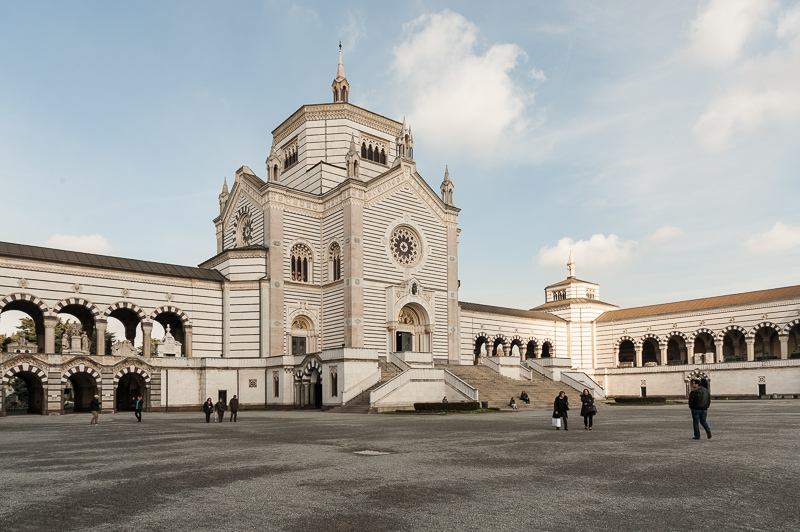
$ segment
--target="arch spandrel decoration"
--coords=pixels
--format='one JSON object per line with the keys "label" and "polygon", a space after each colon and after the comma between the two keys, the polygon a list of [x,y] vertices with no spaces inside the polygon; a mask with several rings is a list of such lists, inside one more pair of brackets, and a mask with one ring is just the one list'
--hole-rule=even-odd
{"label": "arch spandrel decoration", "polygon": [[758,324],[752,328],[749,332],[747,336],[750,338],[755,338],[756,332],[763,328],[769,328],[773,329],[776,334],[781,334],[782,329],[774,323],[769,321],[763,321]]}
{"label": "arch spandrel decoration", "polygon": [[48,380],[47,375],[44,371],[37,366],[28,362],[25,362],[9,368],[4,371],[0,383],[4,386],[8,384],[11,379],[20,373],[27,372],[33,373],[35,375],[40,379],[43,385],[47,384]]}
{"label": "arch spandrel decoration", "polygon": [[115,310],[122,309],[130,310],[135,313],[140,320],[144,323],[148,323],[148,316],[139,306],[134,303],[127,301],[121,301],[113,304],[109,306],[103,314],[103,317],[108,318]]}
{"label": "arch spandrel decoration", "polygon": [[177,307],[169,305],[165,305],[156,309],[152,312],[149,317],[149,321],[155,321],[156,317],[161,314],[166,313],[170,313],[174,314],[178,316],[184,326],[191,326],[190,320],[184,311]]}
{"label": "arch spandrel decoration", "polygon": [[704,334],[708,335],[715,341],[717,340],[717,336],[712,330],[705,328],[701,328],[691,333],[689,337],[689,341],[694,341],[699,335]]}
{"label": "arch spandrel decoration", "polygon": [[68,382],[69,378],[78,373],[85,373],[94,379],[99,389],[102,384],[102,377],[100,373],[93,368],[89,367],[84,364],[80,364],[75,366],[74,366],[63,372],[61,379],[62,386]]}
{"label": "arch spandrel decoration", "polygon": [[667,346],[670,340],[675,337],[679,337],[683,339],[684,343],[688,343],[689,339],[686,334],[680,331],[674,330],[665,335],[662,339],[662,346]]}
{"label": "arch spandrel decoration", "polygon": [[145,384],[150,384],[151,378],[147,371],[134,365],[129,366],[121,369],[115,374],[113,382],[115,386],[118,385],[120,379],[126,375],[130,373],[136,374],[143,378]]}
{"label": "arch spandrel decoration", "polygon": [[97,306],[92,303],[92,302],[82,298],[68,298],[60,301],[53,307],[52,313],[55,315],[59,314],[65,308],[71,306],[80,306],[89,310],[94,318],[96,320],[104,318],[103,314]]}
{"label": "arch spandrel decoration", "polygon": [[43,315],[43,316],[48,317],[55,316],[44,302],[36,296],[28,293],[12,293],[0,299],[0,314],[8,304],[18,301],[25,301],[31,303],[39,308]]}

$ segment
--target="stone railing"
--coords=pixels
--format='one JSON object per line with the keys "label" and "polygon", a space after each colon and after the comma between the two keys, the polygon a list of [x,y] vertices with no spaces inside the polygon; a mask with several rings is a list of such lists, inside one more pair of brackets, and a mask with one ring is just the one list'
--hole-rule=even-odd
{"label": "stone railing", "polygon": [[381,377],[381,371],[379,367],[378,370],[347,390],[342,392],[341,397],[342,404],[345,404],[349,401],[380,381]]}
{"label": "stone railing", "polygon": [[[337,360],[378,360],[378,354],[377,349],[345,347],[344,348],[328,349],[321,351],[318,355],[322,361]],[[300,362],[308,355],[306,354],[298,355]]]}
{"label": "stone railing", "polygon": [[478,401],[478,390],[474,388],[448,371],[442,369],[426,368],[413,368],[405,371],[370,392],[370,404],[373,405],[386,398],[400,388],[410,383],[417,382],[442,382],[454,388],[471,400]]}
{"label": "stone railing", "polygon": [[582,372],[569,372],[565,371],[561,373],[561,382],[576,389],[582,393],[582,389],[588,389],[596,400],[604,400],[605,398],[604,389],[589,376]]}
{"label": "stone railing", "polygon": [[687,371],[696,369],[705,370],[748,369],[752,369],[766,367],[785,367],[800,366],[800,359],[771,359],[760,361],[749,361],[729,362],[698,364],[688,364],[661,366],[641,367],[596,368],[595,373],[603,372],[606,374],[614,375],[636,373],[659,373],[664,372]]}
{"label": "stone railing", "polygon": [[520,375],[520,377],[524,380],[532,381],[533,377],[533,370],[532,370],[528,367],[521,364],[519,367]]}
{"label": "stone railing", "polygon": [[403,371],[411,369],[411,367],[403,358],[399,356],[399,354],[395,352],[391,352],[388,357],[388,361],[398,367]]}
{"label": "stone railing", "polygon": [[432,352],[424,352],[405,351],[399,352],[392,353],[411,366],[418,366],[433,367],[433,356]]}

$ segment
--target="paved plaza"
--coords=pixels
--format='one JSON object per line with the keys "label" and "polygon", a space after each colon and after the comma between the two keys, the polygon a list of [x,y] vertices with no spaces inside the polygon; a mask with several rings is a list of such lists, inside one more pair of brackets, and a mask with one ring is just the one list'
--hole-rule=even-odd
{"label": "paved plaza", "polygon": [[[800,526],[800,401],[715,401],[708,415],[714,438],[692,441],[690,410],[685,406],[601,406],[594,432],[584,431],[576,410],[568,432],[553,430],[546,410],[464,415],[330,414],[319,412],[241,412],[239,423],[206,424],[202,414],[144,414],[143,423],[136,423],[132,412],[101,416],[100,426],[90,426],[88,413],[59,416],[11,416],[0,419],[0,531],[36,530],[690,530],[798,530]],[[356,454],[360,451],[375,451],[389,454]]]}

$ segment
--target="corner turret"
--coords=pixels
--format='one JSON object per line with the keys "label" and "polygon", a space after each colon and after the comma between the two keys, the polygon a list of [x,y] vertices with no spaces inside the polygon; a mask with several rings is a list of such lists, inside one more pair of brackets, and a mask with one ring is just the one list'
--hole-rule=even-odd
{"label": "corner turret", "polygon": [[350,89],[349,84],[345,76],[342,58],[342,45],[340,40],[339,47],[339,61],[337,69],[337,74],[332,84],[333,98],[334,103],[347,103],[348,101]]}

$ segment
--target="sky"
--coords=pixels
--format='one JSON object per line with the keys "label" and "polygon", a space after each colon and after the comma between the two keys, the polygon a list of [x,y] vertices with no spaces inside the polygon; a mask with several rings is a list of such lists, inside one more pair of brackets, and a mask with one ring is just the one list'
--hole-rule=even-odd
{"label": "sky", "polygon": [[399,5],[338,2],[192,2],[0,2],[0,189],[4,198],[0,240],[193,266],[216,254],[214,219],[223,180],[244,164],[263,177],[273,129],[304,104],[330,102],[341,40],[352,103],[397,120],[406,118],[414,133],[417,170],[437,192],[447,164],[459,209],[460,300],[526,309],[544,303],[544,287],[565,278],[568,253],[573,251],[578,278],[600,284],[600,299],[624,308],[800,284],[800,2],[770,0],[495,2],[406,1]]}

